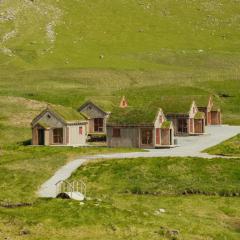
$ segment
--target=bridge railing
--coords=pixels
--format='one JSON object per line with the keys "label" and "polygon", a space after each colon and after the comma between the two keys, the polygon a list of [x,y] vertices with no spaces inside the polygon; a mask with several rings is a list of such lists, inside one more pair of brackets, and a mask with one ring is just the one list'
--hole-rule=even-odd
{"label": "bridge railing", "polygon": [[72,192],[79,192],[83,194],[86,198],[87,187],[86,189],[86,184],[81,180],[68,181],[64,180],[61,180],[55,184],[56,186],[56,196],[57,196],[61,193],[69,193],[72,198]]}

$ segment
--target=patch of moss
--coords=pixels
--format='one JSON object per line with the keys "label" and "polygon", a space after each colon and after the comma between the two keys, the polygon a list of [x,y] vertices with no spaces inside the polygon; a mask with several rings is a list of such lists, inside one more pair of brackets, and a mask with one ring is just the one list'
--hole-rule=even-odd
{"label": "patch of moss", "polygon": [[202,112],[197,112],[194,117],[194,119],[200,119],[204,118],[205,114]]}
{"label": "patch of moss", "polygon": [[71,108],[62,106],[60,105],[50,105],[48,106],[49,110],[50,110],[54,112],[66,121],[84,121],[86,119],[84,115],[78,112]]}
{"label": "patch of moss", "polygon": [[170,128],[171,124],[171,121],[164,121],[161,127],[162,128]]}
{"label": "patch of moss", "polygon": [[159,108],[151,106],[145,106],[147,107],[138,108],[134,107],[120,108],[118,107],[114,108],[111,114],[108,122],[111,124],[121,124],[126,125],[145,124],[153,124],[155,120]]}

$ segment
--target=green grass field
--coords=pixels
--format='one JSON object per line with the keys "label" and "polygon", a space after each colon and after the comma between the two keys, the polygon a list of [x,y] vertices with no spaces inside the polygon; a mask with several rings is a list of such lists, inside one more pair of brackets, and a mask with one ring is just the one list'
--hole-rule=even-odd
{"label": "green grass field", "polygon": [[140,158],[138,159],[129,159],[106,161],[98,163],[90,163],[85,166],[80,168],[77,172],[73,174],[72,179],[83,179],[87,184],[91,190],[93,195],[99,195],[119,193],[121,194],[125,193],[155,195],[180,195],[188,192],[195,194],[199,193],[209,195],[223,195],[228,193],[240,195],[239,180],[239,159],[212,159],[190,158]]}
{"label": "green grass field", "polygon": [[232,156],[239,157],[240,155],[240,136],[239,134],[234,137],[216,146],[210,148],[204,151],[210,154],[220,155],[227,156]]}
{"label": "green grass field", "polygon": [[[89,184],[91,195],[96,195],[104,201],[91,200],[80,206],[78,202],[58,200],[37,199],[36,189],[61,166],[68,161],[79,156],[101,153],[124,151],[135,151],[130,149],[82,148],[34,148],[27,145],[31,137],[30,123],[33,117],[49,103],[77,108],[86,100],[90,99],[98,102],[109,110],[118,103],[122,95],[126,96],[131,106],[141,106],[147,103],[155,103],[164,109],[161,103],[162,97],[170,97],[178,106],[180,97],[215,96],[223,111],[223,121],[228,124],[240,124],[240,65],[239,18],[240,2],[232,0],[207,0],[197,1],[175,0],[171,1],[163,0],[93,0],[89,1],[79,0],[66,1],[42,0],[26,1],[12,0],[1,0],[0,5],[0,189],[0,200],[4,202],[34,202],[33,206],[20,208],[8,209],[0,206],[0,239],[7,239],[141,239],[174,239],[165,232],[174,228],[180,231],[177,239],[218,240],[239,239],[240,226],[239,197],[222,197],[217,195],[232,195],[239,191],[238,159],[230,160],[174,159],[122,161],[91,164],[76,172],[73,177],[83,177]],[[234,153],[238,156],[238,138],[209,150],[210,153],[228,155]],[[190,196],[178,195],[187,189],[205,193],[217,194],[215,196],[196,195]],[[155,216],[154,212],[160,208],[166,208],[166,214]],[[139,195],[135,194],[142,191],[151,193],[157,192],[156,196],[151,194]],[[159,171],[166,166],[168,171]]]}
{"label": "green grass field", "polygon": [[[15,239],[59,239],[135,239],[143,240],[147,239],[205,239],[223,239],[238,240],[240,235],[239,208],[240,201],[239,197],[230,197],[233,192],[237,193],[236,189],[239,189],[239,169],[235,167],[239,165],[239,159],[212,159],[212,160],[192,158],[155,158],[151,159],[129,159],[100,161],[89,164],[80,169],[73,175],[71,179],[82,179],[87,183],[89,200],[82,205],[75,201],[57,199],[53,200],[47,199],[40,199],[33,201],[33,206],[14,208],[0,208],[1,219],[0,224],[1,229],[0,236]],[[182,195],[183,189],[198,189],[206,193]],[[221,193],[228,193],[228,196],[208,195],[219,191]],[[174,229],[179,233],[175,236],[171,234]],[[164,209],[166,213],[159,213],[159,209]],[[17,184],[14,189],[21,188]],[[29,188],[31,192],[35,188]],[[200,166],[202,171],[198,172]]]}
{"label": "green grass field", "polygon": [[[0,36],[4,41],[0,42],[0,95],[7,96],[16,96],[66,105],[76,108],[85,100],[90,99],[100,102],[108,108],[117,103],[123,94],[129,98],[131,105],[135,105],[158,100],[161,106],[160,96],[168,95],[173,96],[177,95],[194,96],[215,94],[223,110],[225,123],[240,124],[239,91],[239,47],[238,14],[240,6],[236,1],[215,0],[210,2],[206,0],[199,2],[174,1],[144,0],[140,2],[134,1],[109,1],[95,0],[90,3],[83,1],[55,1],[47,0],[23,1],[1,1]],[[141,99],[137,96],[141,91]]]}

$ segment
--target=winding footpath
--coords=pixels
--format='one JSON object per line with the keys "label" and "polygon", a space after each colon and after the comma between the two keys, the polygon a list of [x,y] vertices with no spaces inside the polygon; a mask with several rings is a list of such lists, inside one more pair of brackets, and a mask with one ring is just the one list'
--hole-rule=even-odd
{"label": "winding footpath", "polygon": [[157,157],[192,157],[211,158],[222,157],[201,152],[205,149],[218,144],[240,133],[240,126],[233,126],[223,125],[221,126],[212,126],[206,127],[207,135],[197,136],[181,137],[177,137],[179,147],[167,149],[152,149],[145,152],[118,153],[110,154],[106,154],[90,156],[84,156],[78,159],[72,161],[68,163],[64,166],[59,169],[54,175],[41,186],[38,192],[39,197],[48,197],[52,198],[56,196],[56,189],[55,184],[59,181],[68,179],[74,171],[78,169],[82,164],[88,160],[101,159],[115,159],[134,158],[138,158],[142,157],[146,158]]}

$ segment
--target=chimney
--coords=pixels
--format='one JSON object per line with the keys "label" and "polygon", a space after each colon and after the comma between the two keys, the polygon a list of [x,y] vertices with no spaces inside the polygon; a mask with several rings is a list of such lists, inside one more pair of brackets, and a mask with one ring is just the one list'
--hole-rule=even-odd
{"label": "chimney", "polygon": [[127,108],[128,107],[128,103],[125,97],[126,96],[123,96],[120,103],[119,107],[122,108]]}

